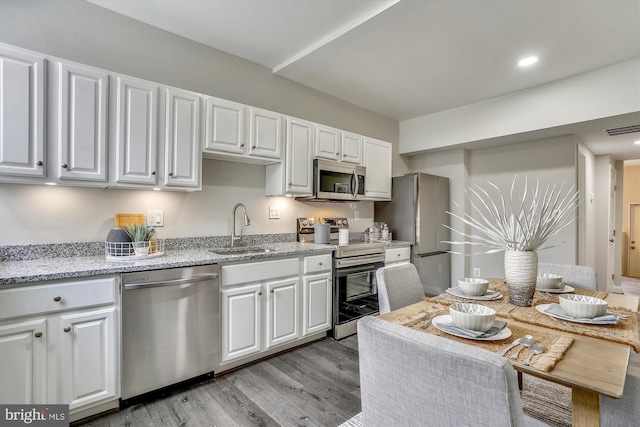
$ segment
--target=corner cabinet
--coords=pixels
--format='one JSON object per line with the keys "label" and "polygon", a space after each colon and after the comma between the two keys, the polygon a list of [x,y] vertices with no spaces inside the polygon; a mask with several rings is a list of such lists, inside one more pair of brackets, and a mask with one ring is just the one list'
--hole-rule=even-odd
{"label": "corner cabinet", "polygon": [[10,176],[43,178],[45,174],[45,61],[44,56],[6,45],[0,43],[0,107],[0,165],[0,176],[8,175]]}
{"label": "corner cabinet", "polygon": [[391,200],[392,166],[392,144],[387,142],[364,137],[364,155],[362,165],[366,167],[365,196],[368,200]]}
{"label": "corner cabinet", "polygon": [[223,372],[285,349],[324,337],[331,326],[331,300],[332,296],[331,279],[331,253],[316,256],[296,257],[271,260],[222,265],[220,279],[221,289],[220,308],[221,346],[220,369],[216,372]]}
{"label": "corner cabinet", "polygon": [[57,178],[61,180],[86,181],[107,185],[107,124],[108,90],[109,76],[106,71],[91,67],[64,61],[59,61],[58,66],[58,112],[57,123],[58,141]]}
{"label": "corner cabinet", "polygon": [[310,196],[312,192],[312,153],[314,142],[314,124],[304,120],[286,117],[285,162],[266,166],[266,195],[277,195]]}
{"label": "corner cabinet", "polygon": [[0,400],[4,403],[27,404],[69,404],[71,421],[110,409],[118,407],[120,373],[119,368],[119,303],[118,280],[115,276],[96,279],[58,282],[0,290],[0,378]]}
{"label": "corner cabinet", "polygon": [[201,189],[201,162],[200,137],[200,106],[201,98],[199,94],[176,88],[164,88],[164,95],[164,154],[165,158],[162,182],[164,186],[169,187],[196,189]]}

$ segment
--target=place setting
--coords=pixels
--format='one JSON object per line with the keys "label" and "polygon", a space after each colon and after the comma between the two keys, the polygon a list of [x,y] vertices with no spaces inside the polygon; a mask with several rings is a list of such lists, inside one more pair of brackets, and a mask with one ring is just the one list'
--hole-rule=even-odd
{"label": "place setting", "polygon": [[489,290],[489,280],[478,278],[462,278],[458,280],[458,286],[446,290],[447,293],[464,299],[489,301],[502,299],[503,295],[500,291],[493,290]]}

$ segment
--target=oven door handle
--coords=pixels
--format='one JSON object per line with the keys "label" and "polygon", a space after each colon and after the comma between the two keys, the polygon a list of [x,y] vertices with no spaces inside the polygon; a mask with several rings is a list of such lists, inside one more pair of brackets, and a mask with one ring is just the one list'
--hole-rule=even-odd
{"label": "oven door handle", "polygon": [[384,255],[375,254],[377,255],[354,257],[356,258],[351,259],[336,259],[336,269],[341,269],[347,267],[355,267],[353,266],[363,267],[363,271],[371,268],[370,267],[364,267],[365,264],[384,263]]}

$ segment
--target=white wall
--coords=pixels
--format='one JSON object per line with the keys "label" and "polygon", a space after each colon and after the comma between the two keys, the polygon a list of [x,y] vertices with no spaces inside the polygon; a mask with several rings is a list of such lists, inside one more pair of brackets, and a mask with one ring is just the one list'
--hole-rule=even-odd
{"label": "white wall", "polygon": [[[0,41],[20,47],[101,68],[271,110],[391,142],[395,145],[393,167],[404,167],[398,155],[398,122],[275,75],[269,69],[117,14],[83,0],[0,0]],[[166,227],[158,233],[164,238],[230,234],[231,209],[236,202],[245,202],[252,220],[250,234],[295,232],[295,218],[299,216],[345,216],[353,219],[355,210],[359,210],[361,221],[352,223],[353,231],[363,231],[373,220],[373,202],[360,202],[355,204],[303,203],[285,198],[268,198],[264,196],[264,166],[204,160],[203,165],[203,191],[193,193],[183,193],[0,184],[0,245],[104,240],[116,212],[145,213],[147,209],[164,209]],[[282,207],[280,220],[267,220],[268,205],[278,202]]]}
{"label": "white wall", "polygon": [[[284,197],[264,197],[265,172],[263,166],[204,159],[203,190],[199,192],[182,192],[79,188],[73,187],[6,184],[0,184],[0,245],[97,241],[103,240],[114,223],[115,213],[146,213],[147,209],[164,209],[165,228],[159,229],[158,236],[164,238],[230,235],[232,207],[239,202],[245,204],[252,224],[243,231],[248,234],[295,233],[295,218],[308,216],[347,217],[351,221],[350,230],[361,232],[373,223],[373,202],[337,203],[322,203],[300,202]],[[268,219],[268,206],[279,206],[281,219],[276,220]],[[238,230],[242,224],[241,216],[238,212]],[[357,210],[360,218],[357,222],[354,217]]]}
{"label": "white wall", "polygon": [[504,137],[512,138],[520,134],[608,117],[637,112],[640,104],[640,57],[589,72],[500,97],[400,122],[400,154],[418,153],[428,149],[447,147]]}

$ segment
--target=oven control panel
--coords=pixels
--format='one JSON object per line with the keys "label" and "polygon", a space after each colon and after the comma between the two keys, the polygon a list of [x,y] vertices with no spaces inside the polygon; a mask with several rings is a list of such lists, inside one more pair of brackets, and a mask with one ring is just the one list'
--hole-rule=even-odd
{"label": "oven control panel", "polygon": [[297,240],[300,242],[314,242],[314,233],[316,224],[330,224],[330,239],[338,241],[338,232],[340,228],[348,228],[349,224],[347,218],[314,218],[297,218]]}

